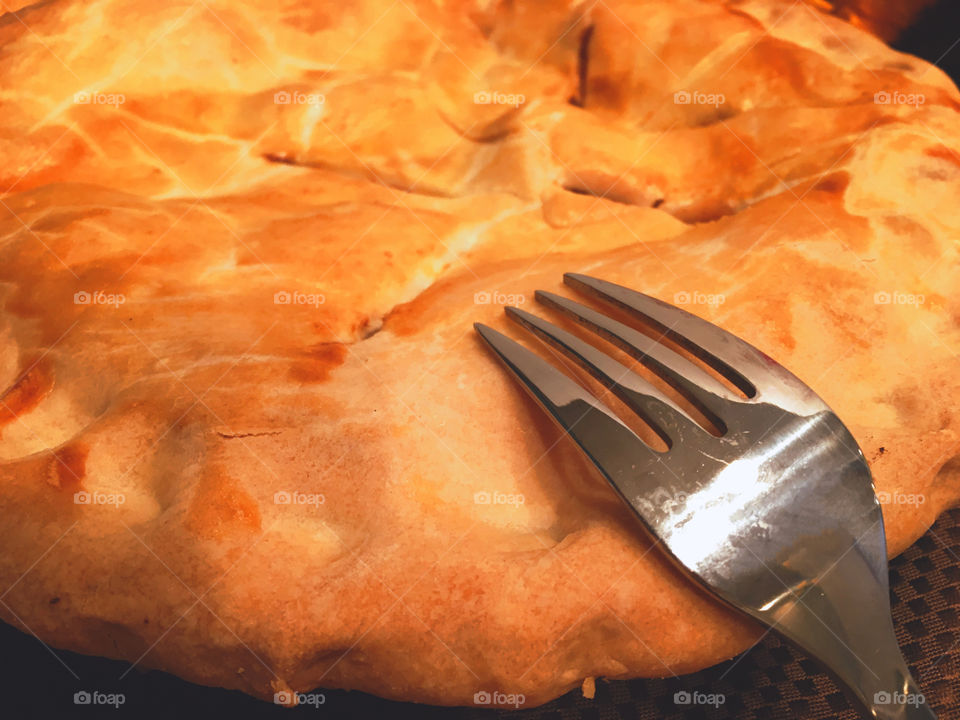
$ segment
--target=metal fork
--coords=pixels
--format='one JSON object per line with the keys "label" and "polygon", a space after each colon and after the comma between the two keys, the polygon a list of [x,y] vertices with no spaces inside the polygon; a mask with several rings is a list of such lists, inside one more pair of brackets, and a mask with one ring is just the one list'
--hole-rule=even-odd
{"label": "metal fork", "polygon": [[[535,298],[620,347],[671,386],[715,426],[715,435],[642,376],[573,334],[530,313],[508,306],[508,316],[569,356],[610,389],[665,442],[667,451],[655,451],[588,390],[523,346],[487,326],[475,323],[476,330],[529,392],[569,434],[681,568],[725,602],[775,630],[822,662],[845,687],[867,717],[889,720],[931,720],[936,718],[911,676],[898,647],[891,618],[884,527],[868,464],[852,435],[831,410],[806,384],[756,348],[726,331],[679,308],[621,286],[579,274],[565,274],[566,285],[619,307],[641,322],[647,335],[585,305],[539,290]],[[735,392],[696,363],[661,343],[668,338],[715,371],[743,394]]]}

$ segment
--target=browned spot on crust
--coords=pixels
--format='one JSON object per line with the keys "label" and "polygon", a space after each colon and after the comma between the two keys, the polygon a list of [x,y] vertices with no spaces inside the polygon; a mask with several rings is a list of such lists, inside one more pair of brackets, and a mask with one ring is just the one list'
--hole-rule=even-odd
{"label": "browned spot on crust", "polygon": [[27,371],[21,374],[17,381],[0,396],[0,427],[14,420],[21,415],[35,408],[43,398],[49,394],[53,387],[54,380],[52,370],[48,362],[41,360],[27,364]]}
{"label": "browned spot on crust", "polygon": [[912,388],[908,386],[904,386],[896,389],[885,397],[884,400],[893,406],[898,415],[901,423],[908,427],[914,426],[919,418],[923,416],[925,409],[922,404],[921,396]]}
{"label": "browned spot on crust", "polygon": [[345,361],[347,350],[342,343],[322,343],[310,347],[304,353],[305,357],[294,362],[290,370],[291,377],[297,381],[310,383],[321,382],[327,380],[331,372]]}
{"label": "browned spot on crust", "polygon": [[238,531],[259,531],[261,527],[261,514],[257,503],[251,495],[243,489],[237,481],[225,475],[213,474],[202,479],[189,508],[186,521],[187,528],[198,536],[209,539],[216,539]]}
{"label": "browned spot on crust", "polygon": [[[464,273],[457,273],[438,279],[411,301],[397,305],[388,312],[383,319],[382,328],[399,337],[411,336],[429,329],[431,324],[437,322],[449,312],[449,297],[455,296],[466,288],[470,288],[469,295],[479,290],[487,290],[487,286],[470,285],[475,279]],[[517,272],[511,261],[488,262],[474,267],[484,274],[473,273],[474,277],[493,277],[501,274],[505,277],[514,278]],[[512,281],[508,280],[499,287],[505,292],[508,287],[513,288]]]}
{"label": "browned spot on crust", "polygon": [[462,275],[458,274],[449,277],[439,279],[414,299],[409,302],[400,304],[394,307],[383,319],[383,327],[395,335],[403,337],[413,335],[422,330],[429,324],[428,313],[432,311],[441,303],[445,293],[456,287],[458,283],[462,285],[465,281]]}
{"label": "browned spot on crust", "polygon": [[86,470],[86,462],[89,450],[86,446],[80,443],[75,443],[53,451],[47,475],[47,482],[55,487],[73,492],[79,488],[85,476]]}
{"label": "browned spot on crust", "polygon": [[937,146],[924,150],[924,154],[930,157],[945,160],[960,167],[960,154],[946,146],[941,144]]}
{"label": "browned spot on crust", "polygon": [[850,181],[849,173],[842,171],[830,174],[820,180],[814,185],[812,190],[837,194],[842,194],[846,189]]}
{"label": "browned spot on crust", "polygon": [[755,308],[758,318],[762,318],[767,327],[771,328],[777,342],[784,348],[791,351],[796,349],[797,342],[791,328],[793,320],[793,312],[791,306],[775,295],[771,295],[769,299],[758,301]]}
{"label": "browned spot on crust", "polygon": [[46,126],[38,131],[37,135],[31,134],[37,144],[37,151],[41,148],[53,149],[55,143],[58,151],[52,156],[39,155],[35,167],[31,166],[25,175],[16,169],[16,165],[0,167],[0,194],[15,191],[22,192],[54,182],[62,182],[63,173],[68,173],[87,156],[91,155],[92,151],[85,140],[73,133],[68,133],[74,137],[63,138],[62,143],[55,140],[58,136],[57,129],[51,126]]}
{"label": "browned spot on crust", "polygon": [[936,257],[939,253],[939,246],[937,240],[929,230],[920,223],[906,216],[891,215],[883,218],[882,223],[919,254],[930,257]]}

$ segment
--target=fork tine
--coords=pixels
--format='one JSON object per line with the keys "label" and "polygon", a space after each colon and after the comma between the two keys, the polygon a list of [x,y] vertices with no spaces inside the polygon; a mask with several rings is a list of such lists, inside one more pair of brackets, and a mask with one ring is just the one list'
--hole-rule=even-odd
{"label": "fork tine", "polygon": [[635,412],[639,414],[670,447],[691,433],[704,431],[669,398],[642,377],[596,348],[570,333],[532,314],[514,307],[507,307],[506,311],[509,317],[562,351],[573,359],[609,388]]}
{"label": "fork tine", "polygon": [[636,315],[711,366],[751,398],[768,389],[773,390],[784,385],[792,391],[807,395],[810,391],[805,384],[767,355],[742,339],[705,320],[672,305],[622,286],[578,273],[565,273],[564,280],[567,285],[612,303]]}
{"label": "fork tine", "polygon": [[525,388],[577,443],[595,465],[622,495],[632,492],[643,461],[656,464],[660,454],[645,443],[628,427],[587,390],[534,353],[508,337],[483,324],[475,323],[474,328]]}
{"label": "fork tine", "polygon": [[675,388],[710,418],[722,432],[726,432],[726,424],[723,419],[729,401],[735,399],[727,388],[696,365],[653,339],[589,307],[555,294],[538,290],[535,294],[536,299],[562,312],[629,353]]}

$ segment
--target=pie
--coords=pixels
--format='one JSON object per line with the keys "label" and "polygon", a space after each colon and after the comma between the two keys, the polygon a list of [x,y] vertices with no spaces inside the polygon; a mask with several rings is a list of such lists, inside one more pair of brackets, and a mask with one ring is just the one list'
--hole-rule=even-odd
{"label": "pie", "polygon": [[0,537],[0,617],[53,646],[115,658],[270,699],[325,686],[435,704],[471,704],[478,693],[514,694],[534,706],[596,677],[660,676],[697,670],[738,654],[758,640],[761,630],[704,594],[663,560],[601,477],[487,353],[471,324],[486,322],[546,353],[503,319],[503,304],[534,308],[534,289],[564,292],[563,271],[586,272],[679,304],[759,346],[811,385],[849,426],[871,463],[884,511],[890,555],[899,553],[960,497],[960,265],[960,93],[938,68],[892,50],[866,30],[810,5],[785,2],[524,2],[178,3],[51,1],[8,11],[0,25]]}

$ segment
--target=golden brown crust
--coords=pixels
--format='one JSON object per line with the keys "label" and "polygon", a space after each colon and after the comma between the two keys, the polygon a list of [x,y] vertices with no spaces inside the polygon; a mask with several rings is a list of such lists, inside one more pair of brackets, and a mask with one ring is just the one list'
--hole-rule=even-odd
{"label": "golden brown crust", "polygon": [[[562,271],[584,270],[672,301],[723,298],[691,309],[754,342],[807,380],[846,421],[873,464],[893,554],[908,546],[960,493],[957,258],[960,227],[958,93],[942,73],[837,20],[778,4],[479,3],[468,13],[423,2],[314,7],[211,4],[208,10],[127,2],[55,2],[27,7],[0,27],[2,99],[0,242],[0,439],[1,617],[60,647],[112,656],[265,697],[287,688],[342,687],[437,704],[469,703],[478,690],[524,693],[528,704],[545,701],[596,676],[662,675],[699,669],[743,651],[759,632],[694,588],[656,553],[593,470],[491,360],[471,331],[474,320],[502,326],[502,295],[525,303],[537,288],[558,290]],[[523,497],[523,504],[478,504],[477,492]],[[722,103],[674,102],[683,93],[723,96]],[[307,102],[275,103],[277,93],[302,93]],[[97,50],[85,45],[83,26],[96,28]]]}

